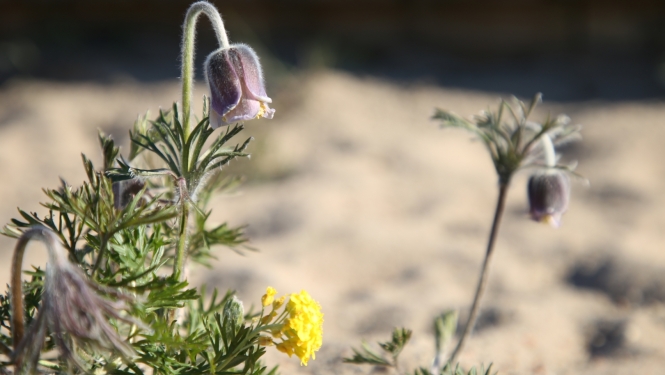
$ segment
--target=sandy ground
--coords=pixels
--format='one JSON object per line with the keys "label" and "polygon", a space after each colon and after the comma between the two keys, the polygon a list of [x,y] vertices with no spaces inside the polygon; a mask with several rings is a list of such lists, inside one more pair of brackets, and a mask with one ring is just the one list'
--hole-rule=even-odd
{"label": "sandy ground", "polygon": [[[252,245],[261,251],[241,256],[221,248],[213,269],[193,268],[191,282],[235,289],[246,305],[257,302],[269,284],[283,294],[305,289],[324,306],[324,346],[307,368],[272,350],[267,362],[281,365],[282,373],[367,374],[374,369],[340,363],[363,338],[371,342],[387,339],[394,325],[413,328],[414,337],[402,356],[403,371],[430,364],[433,354],[432,318],[446,309],[459,308],[464,317],[474,290],[497,193],[496,176],[482,145],[460,130],[441,130],[429,119],[437,105],[467,117],[498,102],[499,94],[461,91],[422,85],[407,86],[335,72],[304,74],[275,97],[276,119],[248,123],[249,131],[258,138],[251,146],[252,160],[238,164],[234,170],[248,175],[248,182],[237,191],[215,200],[213,219],[237,225],[248,224]],[[524,173],[513,181],[480,323],[460,359],[464,366],[492,362],[500,374],[659,374],[665,366],[665,194],[665,147],[665,105],[657,102],[592,102],[563,104],[546,102],[535,117],[565,112],[583,126],[584,141],[567,149],[567,160],[579,160],[579,170],[592,184],[574,183],[572,203],[559,230],[527,220]],[[13,81],[0,88],[0,223],[16,216],[16,207],[43,212],[37,203],[44,198],[40,188],[57,186],[60,175],[74,185],[84,179],[79,153],[83,152],[100,161],[96,141],[97,127],[111,133],[127,146],[127,131],[138,114],[168,107],[178,98],[178,83],[142,84],[129,82],[103,85]],[[0,283],[7,284],[12,241],[0,238]],[[27,261],[44,265],[44,251],[36,246]],[[200,86],[195,97],[205,93]]]}

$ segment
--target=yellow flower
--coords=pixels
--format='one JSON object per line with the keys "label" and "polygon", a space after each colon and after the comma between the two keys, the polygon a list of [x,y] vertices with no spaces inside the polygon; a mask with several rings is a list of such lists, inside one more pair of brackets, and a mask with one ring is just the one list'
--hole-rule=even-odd
{"label": "yellow flower", "polygon": [[284,342],[277,344],[276,347],[279,351],[284,353],[290,356],[288,357],[291,357],[294,353],[293,347],[292,343],[288,342]]}
{"label": "yellow flower", "polygon": [[284,303],[286,298],[286,296],[283,296],[279,298],[274,300],[273,305],[273,309],[276,310],[280,308]]}
{"label": "yellow flower", "polygon": [[282,329],[282,333],[286,338],[282,343],[277,345],[277,349],[289,355],[295,354],[301,361],[301,365],[307,365],[309,358],[315,359],[315,352],[318,351],[322,343],[322,334],[323,316],[320,305],[304,290],[299,293],[291,294],[286,310],[288,312],[288,316]]}
{"label": "yellow flower", "polygon": [[274,328],[269,331],[273,338],[278,339],[282,337],[281,329],[279,328]]}
{"label": "yellow flower", "polygon": [[276,291],[273,287],[267,287],[265,296],[264,294],[261,299],[263,307],[265,307],[269,305],[273,302]]}

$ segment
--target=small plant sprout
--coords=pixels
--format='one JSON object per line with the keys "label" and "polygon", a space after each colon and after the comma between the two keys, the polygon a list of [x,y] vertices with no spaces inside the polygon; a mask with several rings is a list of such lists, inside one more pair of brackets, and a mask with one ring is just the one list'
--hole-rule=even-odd
{"label": "small plant sprout", "polygon": [[[413,371],[404,372],[400,369],[399,362],[399,356],[411,338],[412,334],[411,330],[404,328],[394,328],[391,341],[379,342],[378,345],[382,351],[381,353],[372,348],[368,343],[363,342],[361,349],[352,348],[354,353],[353,357],[344,359],[345,363],[370,365],[385,369],[392,369],[396,375],[404,374],[413,375],[492,375],[491,368],[491,364],[486,370],[483,366],[478,371],[474,366],[467,371],[465,371],[458,366],[452,367],[449,363],[444,366],[437,366],[436,361],[430,369],[422,367],[417,368]],[[448,335],[453,335],[457,317],[457,312],[449,312],[438,317],[435,322],[435,330],[437,337],[437,349],[440,344],[444,345]]]}
{"label": "small plant sprout", "polygon": [[446,365],[444,357],[448,346],[454,336],[458,322],[458,310],[450,310],[443,313],[436,318],[434,322],[435,343],[436,353],[434,360],[433,360],[430,372],[433,374],[439,374],[444,366]]}
{"label": "small plant sprout", "polygon": [[344,359],[344,363],[362,364],[366,364],[383,367],[392,368],[399,374],[400,373],[399,364],[399,356],[404,348],[411,338],[412,334],[411,330],[404,328],[394,328],[391,341],[377,343],[384,353],[380,354],[373,350],[367,342],[362,342],[362,349],[353,349],[354,357]]}
{"label": "small plant sprout", "polygon": [[529,105],[515,99],[512,105],[502,100],[496,112],[484,111],[471,121],[462,118],[448,111],[437,110],[433,118],[440,121],[442,127],[462,128],[471,132],[481,140],[491,156],[499,180],[499,192],[495,212],[484,259],[469,316],[457,344],[447,362],[452,365],[460,353],[475,323],[479,309],[481,298],[486,287],[489,268],[505,205],[505,202],[512,178],[517,171],[524,168],[535,168],[539,170],[529,179],[528,192],[531,216],[534,220],[543,221],[558,227],[563,212],[567,209],[570,189],[567,173],[573,173],[572,168],[557,164],[556,146],[579,137],[580,126],[570,124],[570,120],[565,114],[552,119],[548,117],[544,122],[538,123],[528,120],[534,109],[541,101],[541,94],[537,94]]}

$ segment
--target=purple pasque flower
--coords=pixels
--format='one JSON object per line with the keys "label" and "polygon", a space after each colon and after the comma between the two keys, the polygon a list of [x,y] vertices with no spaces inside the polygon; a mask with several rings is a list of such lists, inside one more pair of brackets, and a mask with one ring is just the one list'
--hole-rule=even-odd
{"label": "purple pasque flower", "polygon": [[555,227],[559,227],[561,222],[561,218],[568,208],[570,193],[570,181],[568,175],[563,171],[553,168],[549,168],[544,171],[538,172],[531,176],[528,182],[528,197],[530,208],[530,215],[533,220],[549,224]]}
{"label": "purple pasque flower", "polygon": [[271,119],[276,111],[267,105],[273,101],[266,95],[261,66],[257,55],[249,46],[242,44],[234,44],[227,48],[220,48],[209,55],[205,63],[205,73],[211,93],[211,100],[210,123],[213,129],[240,121],[250,120],[261,117]]}
{"label": "purple pasque flower", "polygon": [[[67,251],[63,248],[57,235],[51,230],[41,226],[35,226],[24,232],[17,245],[21,259],[18,264],[20,272],[23,251],[28,241],[35,239],[43,241],[46,245],[49,257],[44,284],[44,291],[37,314],[25,334],[16,346],[12,355],[14,363],[19,367],[25,365],[28,373],[35,370],[40,357],[40,352],[49,331],[62,356],[83,370],[83,367],[70,344],[70,338],[80,346],[107,349],[116,352],[126,358],[131,358],[135,353],[133,349],[110,323],[109,318],[148,329],[141,321],[128,314],[129,306],[127,302],[133,301],[132,297],[98,284],[87,277],[79,267],[69,261]],[[13,305],[13,314],[24,309],[22,299],[17,305]],[[115,300],[104,297],[100,294],[114,296]],[[20,283],[15,291],[21,292]],[[20,326],[24,324],[21,314]]]}

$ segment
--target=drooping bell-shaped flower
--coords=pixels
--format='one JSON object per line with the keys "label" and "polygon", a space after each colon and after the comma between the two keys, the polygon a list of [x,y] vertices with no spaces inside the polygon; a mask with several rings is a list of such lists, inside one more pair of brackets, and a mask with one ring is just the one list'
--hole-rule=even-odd
{"label": "drooping bell-shaped flower", "polygon": [[213,128],[224,126],[241,121],[249,120],[261,117],[271,119],[276,111],[267,105],[273,101],[266,95],[261,66],[257,55],[249,46],[242,44],[234,44],[227,48],[220,48],[209,55],[205,63],[205,75],[209,85],[211,94],[211,100],[210,123]]}
{"label": "drooping bell-shaped flower", "polygon": [[567,210],[570,193],[570,181],[568,176],[565,172],[554,169],[549,169],[543,172],[538,172],[530,177],[528,184],[528,197],[529,201],[531,218],[536,221],[547,223],[555,227],[559,227],[563,213]]}
{"label": "drooping bell-shaped flower", "polygon": [[[44,240],[50,257],[46,267],[46,275],[41,305],[35,317],[24,336],[16,343],[12,357],[16,364],[24,363],[28,369],[35,369],[37,365],[47,332],[50,332],[63,357],[81,366],[69,339],[73,339],[79,346],[88,346],[113,350],[128,359],[135,354],[133,349],[109,322],[109,318],[146,328],[142,322],[123,312],[129,308],[126,302],[133,299],[129,296],[99,285],[90,279],[75,265],[69,261],[67,251],[63,248],[57,235],[49,229],[38,225],[24,232],[19,240],[15,256],[13,273],[19,273],[26,244],[32,239]],[[18,313],[24,309],[22,300],[19,296],[12,304],[12,314],[19,318],[14,318],[13,328],[15,335],[17,330],[23,333],[23,314]],[[20,279],[18,283],[13,285],[13,292],[21,292]],[[103,297],[100,293],[114,295],[116,301]]]}

